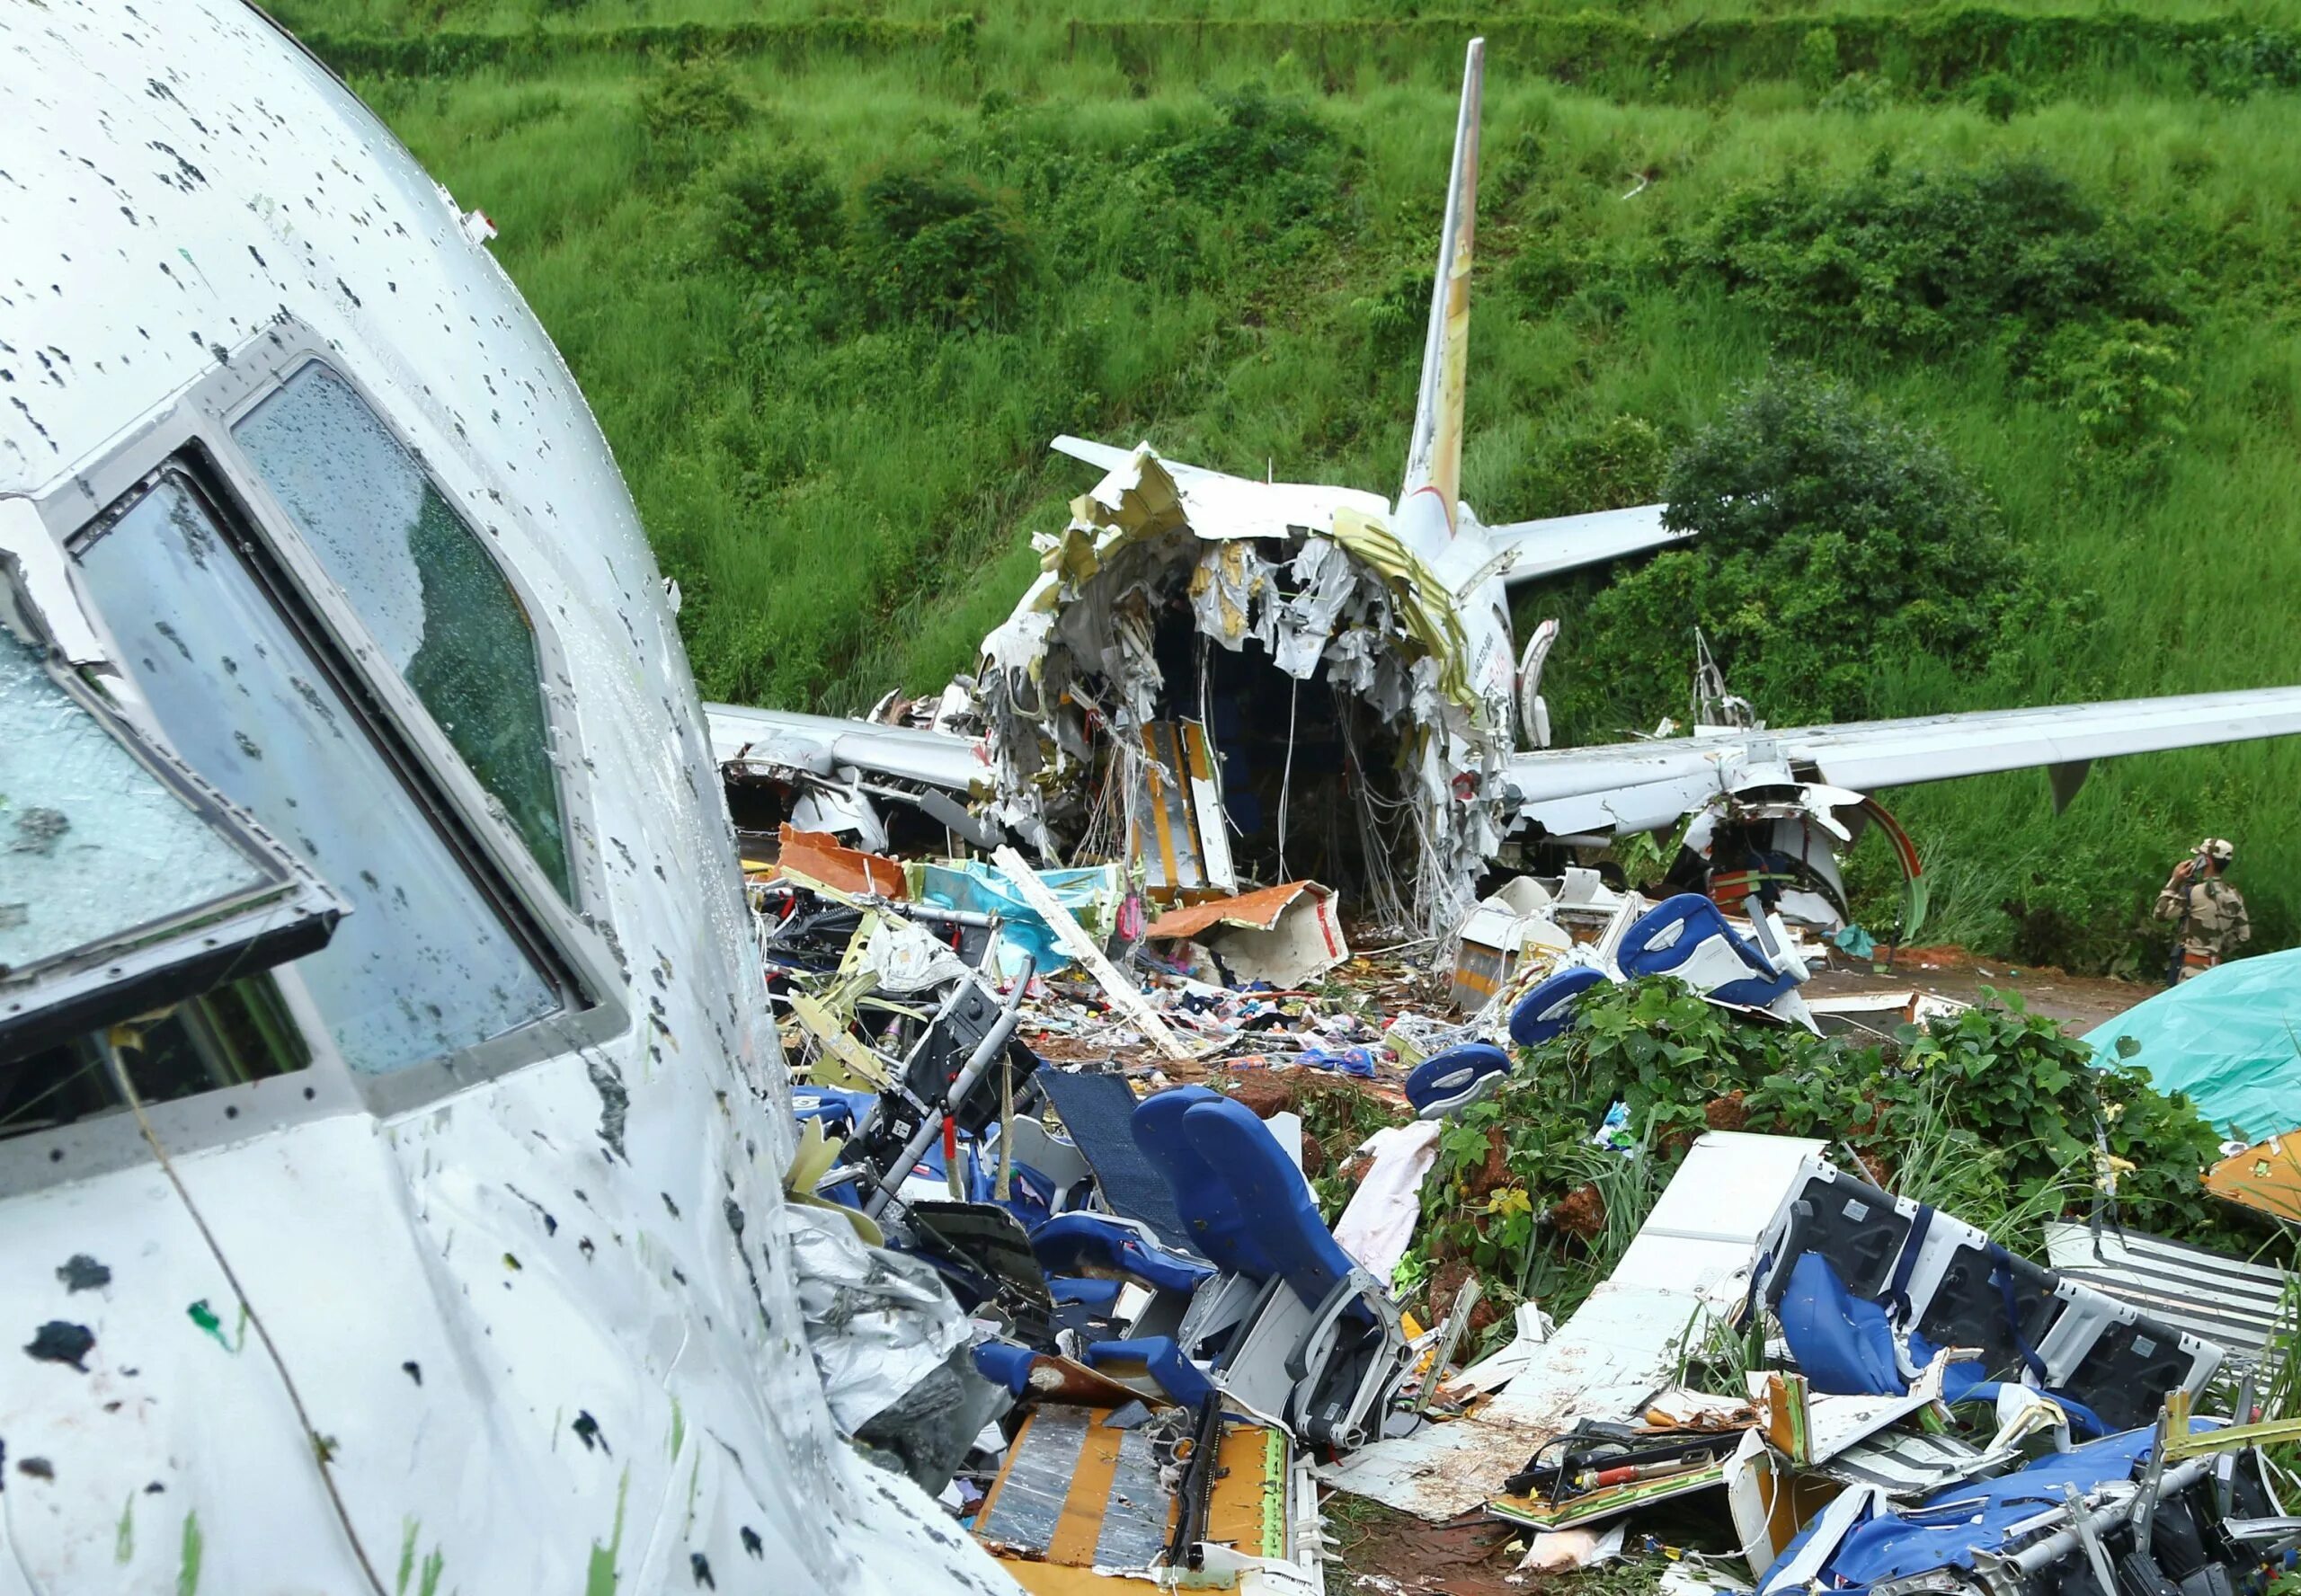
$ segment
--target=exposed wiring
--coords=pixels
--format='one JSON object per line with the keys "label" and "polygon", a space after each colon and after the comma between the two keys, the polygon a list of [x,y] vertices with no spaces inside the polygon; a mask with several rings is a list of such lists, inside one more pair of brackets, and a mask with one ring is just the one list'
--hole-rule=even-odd
{"label": "exposed wiring", "polygon": [[1277,842],[1278,871],[1281,881],[1291,879],[1287,873],[1285,863],[1288,810],[1291,790],[1291,778],[1296,732],[1296,714],[1299,704],[1299,679],[1290,678],[1290,697],[1289,727],[1277,820]]}
{"label": "exposed wiring", "polygon": [[116,1084],[135,1116],[139,1129],[225,1278],[250,1326],[254,1329],[282,1382],[337,1518],[374,1596],[386,1596],[386,1588],[377,1574],[333,1477],[328,1452],[331,1444],[317,1432],[283,1358],[156,1134],[120,1054],[120,1033],[129,1027],[117,1027],[105,1034],[102,1047]]}

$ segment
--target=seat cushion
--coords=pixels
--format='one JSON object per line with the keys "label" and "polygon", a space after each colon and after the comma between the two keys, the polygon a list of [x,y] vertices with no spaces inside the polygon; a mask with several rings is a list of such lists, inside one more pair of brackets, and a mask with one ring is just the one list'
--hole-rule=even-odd
{"label": "seat cushion", "polygon": [[1776,970],[1759,950],[1731,929],[1715,903],[1700,894],[1685,893],[1670,898],[1635,921],[1626,931],[1615,962],[1627,977],[1675,976],[1718,1001],[1761,1007],[1797,984],[1796,978]]}
{"label": "seat cushion", "polygon": [[[1189,1244],[1221,1269],[1263,1280],[1280,1272],[1276,1260],[1260,1245],[1258,1226],[1250,1223],[1225,1178],[1207,1162],[1183,1128],[1186,1115],[1197,1106],[1229,1105],[1245,1117],[1275,1155],[1276,1144],[1250,1113],[1204,1086],[1185,1086],[1143,1098],[1133,1113],[1132,1130],[1134,1141],[1148,1163],[1165,1176]],[[1222,1255],[1209,1249],[1212,1244],[1223,1246]]]}
{"label": "seat cushion", "polygon": [[972,1350],[973,1361],[979,1374],[1019,1397],[1027,1392],[1031,1368],[1036,1356],[1030,1349],[999,1339],[989,1339],[976,1343]]}
{"label": "seat cushion", "polygon": [[1576,966],[1558,971],[1531,989],[1513,1008],[1508,1029],[1513,1041],[1522,1046],[1534,1047],[1555,1038],[1573,1023],[1576,998],[1595,986],[1606,983],[1608,979],[1603,971],[1588,966]]}
{"label": "seat cushion", "polygon": [[1324,1224],[1303,1176],[1254,1113],[1235,1102],[1219,1097],[1188,1106],[1182,1117],[1183,1135],[1224,1193],[1237,1229],[1211,1226],[1200,1249],[1216,1264],[1260,1278],[1280,1277],[1306,1306],[1317,1307],[1354,1268]]}
{"label": "seat cushion", "polygon": [[1082,1212],[1059,1215],[1038,1225],[1031,1233],[1031,1246],[1042,1266],[1051,1273],[1116,1275],[1136,1280],[1154,1289],[1188,1292],[1216,1272],[1211,1265],[1159,1246],[1142,1228],[1106,1216]]}
{"label": "seat cushion", "polygon": [[1455,1111],[1488,1093],[1510,1070],[1511,1060],[1498,1048],[1479,1042],[1449,1049],[1428,1059],[1409,1075],[1405,1084],[1406,1095],[1420,1118],[1429,1119]]}
{"label": "seat cushion", "polygon": [[1174,1338],[1160,1336],[1093,1343],[1085,1348],[1085,1359],[1089,1366],[1120,1379],[1148,1374],[1173,1401],[1196,1408],[1214,1394],[1215,1388],[1205,1371],[1184,1355]]}

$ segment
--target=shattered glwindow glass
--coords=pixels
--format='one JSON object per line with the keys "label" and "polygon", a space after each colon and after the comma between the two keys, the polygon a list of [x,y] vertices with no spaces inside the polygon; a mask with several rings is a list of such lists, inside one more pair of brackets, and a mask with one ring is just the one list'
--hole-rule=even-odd
{"label": "shattered glwindow glass", "polygon": [[273,885],[271,872],[201,817],[52,678],[34,652],[0,631],[0,980],[94,944],[114,944],[138,931]]}
{"label": "shattered glwindow glass", "polygon": [[525,608],[479,539],[348,383],[323,365],[308,364],[233,429],[237,440],[379,644],[485,789],[501,805],[563,896],[572,896],[570,871],[536,640]]}
{"label": "shattered glwindow glass", "polygon": [[378,745],[364,723],[186,477],[169,472],[76,556],[128,669],[179,756],[298,853],[352,905],[326,948],[295,963],[353,1069],[381,1074],[463,1050],[556,1012],[562,1000]]}

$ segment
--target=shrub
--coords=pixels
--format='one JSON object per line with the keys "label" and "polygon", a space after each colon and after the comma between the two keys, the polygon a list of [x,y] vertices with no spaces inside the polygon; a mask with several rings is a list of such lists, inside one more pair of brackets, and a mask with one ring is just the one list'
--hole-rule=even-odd
{"label": "shrub", "polygon": [[868,297],[882,319],[928,321],[942,325],[979,331],[1014,313],[1029,282],[1033,265],[1028,236],[1012,205],[971,179],[931,166],[887,172],[869,182],[863,192],[859,244]]}
{"label": "shrub", "polygon": [[719,247],[730,258],[752,271],[789,274],[821,267],[845,239],[846,224],[841,196],[821,158],[809,154],[761,152],[737,158],[721,175],[709,209]]}
{"label": "shrub", "polygon": [[1652,501],[1661,488],[1669,458],[1661,436],[1650,421],[1623,413],[1559,434],[1534,439],[1519,460],[1493,506],[1485,508],[1499,520],[1577,514]]}
{"label": "shrub", "polygon": [[2076,418],[2085,436],[2088,454],[2110,460],[2128,475],[2154,472],[2172,443],[2187,433],[2184,415],[2192,402],[2192,392],[2180,381],[2186,361],[2175,332],[2143,322],[2125,319],[2101,327],[2073,326],[2054,340],[2042,364],[2042,382]]}
{"label": "shrub", "polygon": [[725,63],[715,57],[693,57],[674,61],[641,92],[638,114],[648,145],[647,167],[653,177],[676,181],[705,163],[720,149],[728,135],[751,120],[752,105],[737,85]]}
{"label": "shrub", "polygon": [[1869,73],[1858,70],[1848,74],[1825,93],[1817,102],[1818,110],[1857,115],[1873,114],[1891,104],[1892,87],[1886,80]]}
{"label": "shrub", "polygon": [[2004,73],[1993,71],[1982,74],[1970,81],[1965,90],[1967,99],[1989,120],[2002,124],[2027,108],[2030,97],[2027,89],[2015,78]]}
{"label": "shrub", "polygon": [[1839,41],[1835,31],[1826,25],[1808,31],[1799,40],[1794,70],[1799,80],[1808,89],[1819,93],[1837,82],[1841,75]]}
{"label": "shrub", "polygon": [[1155,165],[1178,194],[1227,208],[1257,198],[1266,201],[1282,222],[1319,217],[1329,205],[1339,185],[1337,166],[1338,143],[1331,130],[1299,101],[1272,98],[1257,84],[1215,99],[1218,119],[1213,128],[1170,146],[1157,156]]}
{"label": "shrub", "polygon": [[1822,345],[1851,340],[1897,351],[1942,351],[1996,339],[2020,364],[2041,339],[2066,323],[2107,315],[2163,323],[2175,318],[2154,263],[2127,233],[2090,204],[2071,182],[2038,161],[2003,162],[1977,169],[1897,170],[1883,159],[1847,180],[1819,182],[1799,173],[1729,197],[1692,247],[1692,259],[1774,319]]}
{"label": "shrub", "polygon": [[1671,461],[1666,482],[1666,525],[1701,536],[1618,576],[1590,602],[1581,649],[1609,665],[1605,680],[1569,683],[1563,707],[1580,723],[1638,723],[1682,701],[1694,626],[1701,627],[1733,687],[1777,723],[1854,718],[1870,710],[1870,683],[1875,665],[1920,649],[1973,669],[1986,662],[2005,624],[2035,587],[1992,501],[1926,434],[1881,414],[1843,386],[1791,368],[1746,387],[1728,412]]}

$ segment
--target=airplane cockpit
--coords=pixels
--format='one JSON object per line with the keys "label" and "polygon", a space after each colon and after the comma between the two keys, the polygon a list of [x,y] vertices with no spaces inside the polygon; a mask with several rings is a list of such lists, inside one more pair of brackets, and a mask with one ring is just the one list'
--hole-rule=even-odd
{"label": "airplane cockpit", "polygon": [[[52,537],[63,559],[25,566],[9,669],[7,847],[22,866],[22,894],[0,889],[1,1042],[29,1054],[0,1077],[0,1137],[43,1139],[57,1171],[81,1174],[138,1152],[132,1128],[104,1123],[130,1090],[147,1104],[202,1099],[193,1115],[228,1123],[260,1098],[267,1122],[339,1109],[351,1093],[385,1112],[624,1028],[609,942],[586,917],[600,891],[575,839],[591,829],[558,634],[515,573],[438,483],[432,465],[309,330],[283,323],[253,340],[97,465],[42,501],[9,501],[23,537]],[[92,855],[111,862],[118,883],[94,920],[84,892],[39,891],[37,876],[82,870]],[[44,620],[91,658],[84,682],[39,662],[28,645]],[[140,764],[147,826],[128,822],[120,773]]]}

